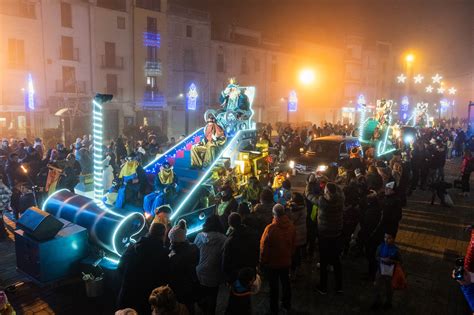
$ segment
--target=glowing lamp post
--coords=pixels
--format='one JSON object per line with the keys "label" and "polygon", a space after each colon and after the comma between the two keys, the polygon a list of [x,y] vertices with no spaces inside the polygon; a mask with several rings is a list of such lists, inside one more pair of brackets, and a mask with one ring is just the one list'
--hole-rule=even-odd
{"label": "glowing lamp post", "polygon": [[299,75],[299,81],[304,85],[309,85],[315,82],[315,74],[314,70],[310,69],[302,69]]}

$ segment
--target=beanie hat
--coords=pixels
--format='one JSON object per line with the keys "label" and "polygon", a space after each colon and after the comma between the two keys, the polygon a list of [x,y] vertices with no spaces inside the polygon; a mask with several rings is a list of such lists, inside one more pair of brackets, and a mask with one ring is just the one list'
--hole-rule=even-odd
{"label": "beanie hat", "polygon": [[279,204],[275,204],[272,209],[272,212],[274,216],[278,217],[282,217],[285,213],[285,209],[283,205]]}
{"label": "beanie hat", "polygon": [[186,221],[182,219],[178,222],[178,224],[173,227],[169,232],[169,238],[171,242],[172,243],[186,242],[186,236],[187,230]]}

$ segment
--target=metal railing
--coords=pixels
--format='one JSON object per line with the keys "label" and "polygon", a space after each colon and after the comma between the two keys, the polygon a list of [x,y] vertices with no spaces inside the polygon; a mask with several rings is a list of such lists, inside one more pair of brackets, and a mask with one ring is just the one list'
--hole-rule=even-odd
{"label": "metal railing", "polygon": [[124,67],[124,58],[119,56],[111,57],[109,57],[105,55],[101,55],[101,66],[102,68],[111,69],[123,69]]}
{"label": "metal railing", "polygon": [[77,48],[69,49],[65,49],[65,47],[60,47],[60,59],[62,60],[79,61],[79,49]]}
{"label": "metal railing", "polygon": [[72,81],[56,80],[56,92],[61,93],[62,93],[86,94],[86,82],[84,81]]}

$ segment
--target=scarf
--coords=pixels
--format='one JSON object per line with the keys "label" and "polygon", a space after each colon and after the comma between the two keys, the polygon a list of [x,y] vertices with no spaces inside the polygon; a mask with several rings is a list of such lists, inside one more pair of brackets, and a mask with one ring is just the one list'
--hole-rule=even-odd
{"label": "scarf", "polygon": [[137,169],[139,165],[138,161],[127,161],[122,168],[119,175],[119,178],[121,178],[135,174]]}
{"label": "scarf", "polygon": [[174,181],[174,173],[172,169],[171,168],[169,169],[161,168],[160,172],[158,174],[159,179],[162,185],[169,185],[173,183]]}

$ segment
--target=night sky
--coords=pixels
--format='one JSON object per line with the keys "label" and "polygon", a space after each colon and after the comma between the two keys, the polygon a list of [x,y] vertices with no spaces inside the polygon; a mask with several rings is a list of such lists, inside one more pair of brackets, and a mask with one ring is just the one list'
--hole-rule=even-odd
{"label": "night sky", "polygon": [[465,97],[470,97],[470,77],[472,68],[472,31],[474,27],[474,0],[314,0],[310,1],[290,0],[286,1],[258,0],[208,0],[206,1],[192,1],[193,5],[210,11],[214,23],[232,23],[260,30],[268,37],[295,37],[314,41],[318,43],[339,46],[343,45],[343,38],[346,33],[361,34],[370,39],[386,40],[394,43],[394,49],[402,53],[409,50],[416,51],[418,61],[432,68],[439,69],[451,82],[456,84],[460,93]]}

